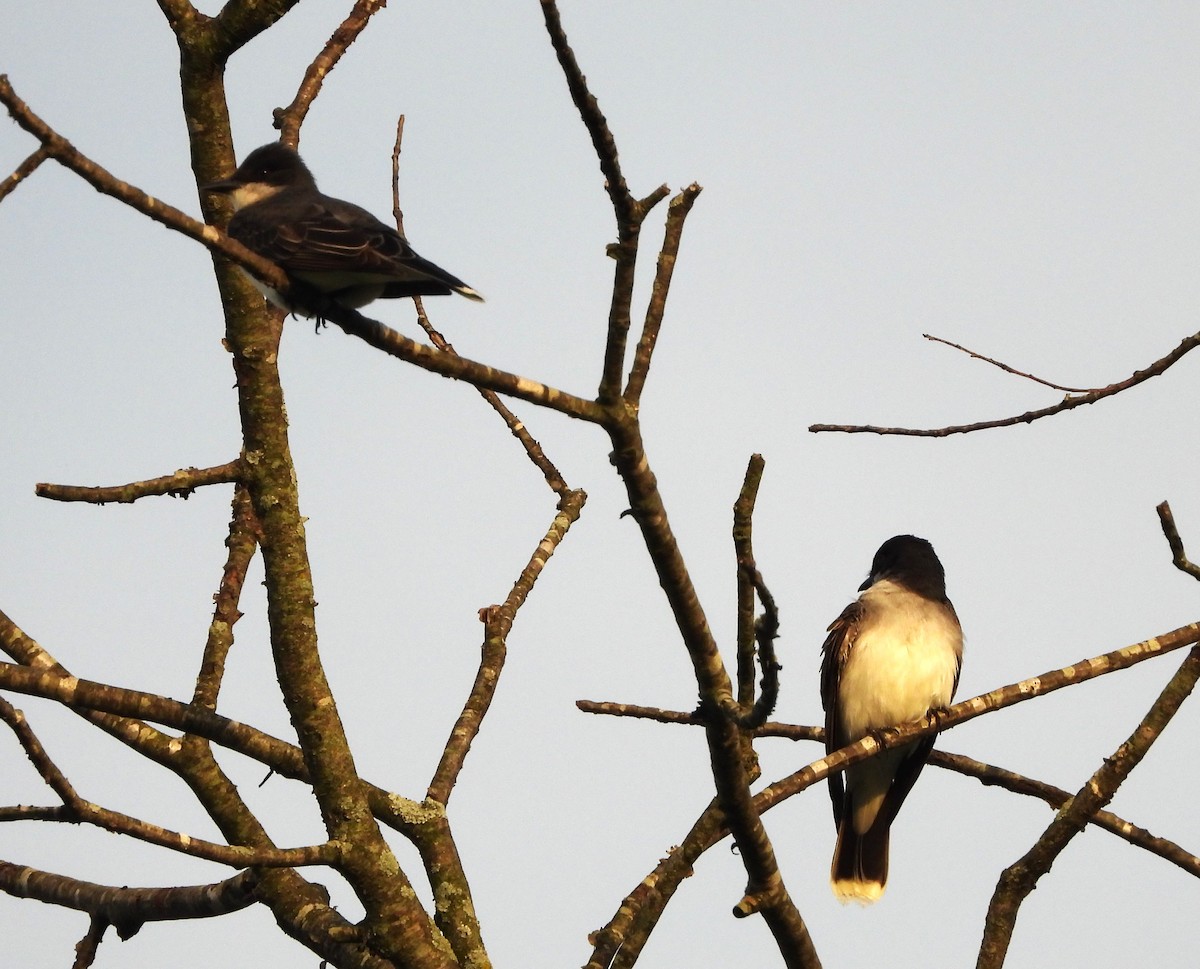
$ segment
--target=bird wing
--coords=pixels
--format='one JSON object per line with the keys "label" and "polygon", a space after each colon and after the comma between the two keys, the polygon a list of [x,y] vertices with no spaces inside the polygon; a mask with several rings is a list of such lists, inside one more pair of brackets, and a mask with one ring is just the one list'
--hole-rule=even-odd
{"label": "bird wing", "polygon": [[[825,743],[827,754],[846,746],[848,741],[841,728],[838,707],[838,684],[849,653],[857,636],[863,612],[863,604],[857,600],[844,609],[828,628],[828,635],[822,647],[822,658],[820,676],[822,706],[825,711]],[[840,824],[844,803],[844,787],[843,774],[829,776],[829,789],[834,811],[835,825]]]}
{"label": "bird wing", "polygon": [[[332,199],[323,198],[306,203],[299,215],[292,209],[280,220],[266,218],[269,201],[262,203],[264,210],[258,218],[247,220],[246,227],[254,232],[253,245],[249,239],[241,240],[289,272],[353,272],[378,274],[386,276],[403,275],[415,254],[401,235],[359,207]],[[231,223],[231,233],[241,227]]]}
{"label": "bird wing", "polygon": [[243,216],[244,210],[237,212],[229,224],[229,234],[252,250],[273,261],[291,275],[302,279],[327,274],[352,285],[356,275],[375,277],[376,282],[385,283],[384,297],[447,294],[452,288],[475,300],[481,297],[465,283],[414,252],[402,235],[356,205],[326,196],[306,200],[298,213],[295,198],[285,191],[253,206],[254,216]]}

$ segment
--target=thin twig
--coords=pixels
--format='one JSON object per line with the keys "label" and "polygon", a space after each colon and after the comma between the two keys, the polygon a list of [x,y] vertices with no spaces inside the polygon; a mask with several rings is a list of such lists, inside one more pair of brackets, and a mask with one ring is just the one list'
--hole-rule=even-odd
{"label": "thin twig", "polygon": [[233,627],[242,617],[239,607],[240,598],[248,570],[259,543],[260,527],[252,508],[248,492],[244,485],[239,484],[234,490],[229,533],[225,543],[228,553],[217,592],[214,597],[215,605],[192,698],[192,704],[215,710],[225,671],[225,662],[234,641]]}
{"label": "thin twig", "polygon": [[760,695],[754,706],[738,724],[752,731],[765,723],[777,703],[780,688],[779,673],[782,667],[778,662],[774,645],[779,633],[779,617],[777,605],[760,572],[754,567],[750,572],[750,578],[764,611],[755,624],[755,635],[762,674],[760,685]]}
{"label": "thin twig", "polygon": [[471,745],[492,702],[506,654],[506,639],[517,612],[527,597],[538,577],[574,522],[578,520],[586,495],[583,491],[573,491],[564,496],[553,522],[503,604],[484,610],[485,634],[479,669],[466,703],[450,735],[427,793],[429,799],[443,804],[447,803]]}
{"label": "thin twig", "polygon": [[[539,442],[533,438],[524,424],[493,390],[482,388],[476,388],[481,396],[501,417],[510,431],[522,446],[533,464],[540,470],[550,488],[557,494],[562,495],[569,491],[569,486],[557,468],[545,454]],[[396,135],[392,156],[392,190],[393,214],[398,231],[404,236],[404,221],[399,199],[399,164],[402,147],[405,118],[403,114],[398,118]],[[431,323],[425,311],[423,300],[419,297],[413,297],[419,323],[434,346],[443,352],[458,356],[457,351]]]}
{"label": "thin twig", "polygon": [[[1070,793],[1054,786],[999,767],[981,762],[968,757],[935,749],[931,754],[929,764],[978,779],[983,785],[1000,787],[1007,791],[1037,798],[1057,810],[1073,798]],[[1088,822],[1124,840],[1128,843],[1165,859],[1194,877],[1200,877],[1200,858],[1170,840],[1159,837],[1106,810],[1099,810],[1088,818]]]}
{"label": "thin twig", "polygon": [[615,140],[597,100],[588,87],[586,79],[569,44],[555,0],[541,0],[545,23],[552,45],[561,67],[572,98],[590,136],[605,179],[605,187],[620,223],[639,222],[639,203],[633,199],[621,170]]}
{"label": "thin twig", "polygon": [[1163,373],[1186,354],[1200,345],[1200,332],[1184,339],[1172,352],[1125,379],[1105,387],[1075,396],[1068,396],[1058,404],[1005,418],[964,425],[955,425],[930,429],[921,429],[865,425],[812,424],[809,428],[810,432],[872,433],[882,435],[941,437],[993,428],[1025,424],[1085,405],[1089,405],[1122,392]]}
{"label": "thin twig", "polygon": [[13,172],[0,183],[0,201],[7,197],[16,187],[37,169],[50,155],[48,150],[43,144],[17,166]]}
{"label": "thin twig", "polygon": [[555,0],[541,0],[546,27],[576,108],[593,143],[617,223],[617,242],[608,247],[608,253],[616,262],[609,315],[605,354],[598,396],[602,402],[614,401],[621,393],[621,377],[631,320],[630,314],[641,225],[650,209],[669,194],[668,186],[662,185],[643,200],[634,200],[621,171],[615,140],[569,44]]}
{"label": "thin twig", "polygon": [[1067,386],[1048,381],[1023,371],[1018,370],[1002,362],[978,353],[946,339],[929,334],[922,334],[923,338],[932,342],[940,343],[965,353],[971,357],[992,365],[1006,372],[1029,380],[1052,389],[1068,393],[1081,394],[1094,392],[1097,388],[1080,388]]}

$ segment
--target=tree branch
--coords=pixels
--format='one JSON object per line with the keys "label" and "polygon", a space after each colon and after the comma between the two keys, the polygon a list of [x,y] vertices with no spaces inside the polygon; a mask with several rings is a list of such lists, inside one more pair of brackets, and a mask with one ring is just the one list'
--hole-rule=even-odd
{"label": "tree branch", "polygon": [[211,250],[220,253],[235,263],[248,269],[259,279],[283,293],[290,292],[289,280],[280,268],[229,237],[216,227],[199,221],[116,177],[78,151],[31,110],[15,93],[6,75],[0,75],[0,104],[4,105],[18,125],[39,140],[51,158],[78,175],[100,192],[124,203],[154,221],[202,243]]}
{"label": "tree branch", "polygon": [[992,428],[1025,424],[1113,396],[1163,373],[1186,354],[1200,345],[1200,332],[1185,339],[1170,353],[1119,382],[1075,396],[1068,396],[1058,404],[1006,418],[969,424],[930,429],[919,429],[865,425],[848,425],[814,424],[809,427],[810,432],[872,433],[882,435],[942,437]]}
{"label": "tree branch", "polygon": [[698,184],[692,183],[673,198],[669,205],[664,239],[658,259],[657,268],[641,336],[636,349],[631,372],[624,391],[625,398],[635,404],[639,403],[662,324],[670,285],[681,242],[684,223],[696,199],[702,190]]}
{"label": "tree branch", "polygon": [[46,147],[42,145],[30,155],[7,177],[0,184],[0,201],[7,197],[17,186],[34,172],[50,155]]}
{"label": "tree branch", "polygon": [[320,91],[325,78],[367,25],[371,17],[386,5],[386,0],[356,0],[354,6],[307,69],[293,101],[285,108],[277,108],[274,113],[275,126],[281,133],[281,140],[295,149],[299,139],[299,130],[313,101]]}
{"label": "tree branch", "polygon": [[131,503],[143,497],[159,495],[187,498],[198,488],[210,485],[238,482],[241,472],[241,460],[236,459],[223,465],[201,469],[193,467],[177,470],[173,474],[117,486],[91,487],[43,483],[36,484],[35,492],[38,497],[65,502],[114,503]]}
{"label": "tree branch", "polygon": [[225,543],[228,553],[217,592],[214,596],[215,608],[206,639],[203,655],[192,700],[192,704],[215,711],[225,669],[225,661],[234,641],[233,627],[242,617],[239,607],[240,598],[248,569],[258,546],[260,530],[245,486],[240,484],[234,490],[229,533]]}
{"label": "tree branch", "polygon": [[595,423],[603,420],[602,410],[596,402],[568,394],[553,387],[421,344],[388,327],[353,310],[338,306],[326,306],[322,311],[325,318],[338,326],[345,332],[390,355],[414,364],[430,372],[531,402],[579,419]]}
{"label": "tree branch", "polygon": [[549,529],[520,575],[503,604],[480,610],[485,626],[485,634],[479,670],[463,710],[453,728],[427,793],[429,799],[443,804],[447,803],[467,755],[493,699],[506,654],[506,641],[517,612],[523,604],[540,574],[574,522],[578,519],[587,495],[581,491],[572,491],[565,496]]}
{"label": "tree branch", "polygon": [[1029,852],[1002,874],[990,903],[976,969],[996,969],[1003,965],[1021,905],[1076,834],[1083,830],[1091,816],[1110,801],[1118,788],[1145,756],[1192,691],[1200,677],[1200,649],[1194,647],[1133,733],[1102,765],[1079,791],[1060,811]]}
{"label": "tree branch", "polygon": [[[523,447],[530,460],[542,473],[549,486],[556,494],[563,495],[570,489],[561,473],[545,454],[539,442],[534,439],[523,423],[495,392],[481,387],[476,387],[481,396],[501,417],[510,431]],[[399,164],[402,147],[405,117],[401,114],[397,123],[397,132],[392,155],[392,188],[393,214],[397,229],[404,236],[403,214],[399,199]],[[426,314],[422,297],[414,297],[413,301],[419,324],[437,349],[457,357],[457,351],[432,324]]]}
{"label": "tree branch", "polygon": [[254,903],[259,877],[254,871],[247,871],[220,882],[208,885],[170,888],[144,888],[110,887],[0,861],[0,889],[15,897],[32,899],[88,913],[114,926],[123,940],[132,937],[145,922],[217,917],[244,909]]}
{"label": "tree branch", "polygon": [[1160,521],[1161,527],[1173,556],[1173,562],[1177,568],[1194,578],[1200,579],[1200,565],[1193,563],[1187,558],[1183,542],[1175,524],[1173,514],[1167,501],[1163,501],[1156,508]]}
{"label": "tree branch", "polygon": [[1019,376],[1052,389],[1075,394],[1084,394],[1092,392],[1097,388],[1080,388],[1066,386],[1045,380],[1029,373],[1018,370],[1002,362],[978,353],[951,341],[929,334],[922,334],[923,338],[932,342],[940,343],[962,352],[973,358],[987,363],[1013,375]]}

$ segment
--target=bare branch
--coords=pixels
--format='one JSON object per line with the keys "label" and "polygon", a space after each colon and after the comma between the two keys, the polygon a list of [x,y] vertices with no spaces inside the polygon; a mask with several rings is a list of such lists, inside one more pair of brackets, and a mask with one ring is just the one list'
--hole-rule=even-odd
{"label": "bare branch", "polygon": [[443,804],[447,803],[471,745],[492,702],[506,655],[506,640],[517,612],[527,597],[538,577],[574,522],[578,520],[586,495],[583,491],[573,491],[564,496],[553,522],[503,604],[480,611],[485,624],[485,634],[479,670],[463,710],[453,728],[429,787],[427,798]]}
{"label": "bare branch", "polygon": [[761,455],[755,453],[749,460],[740,492],[733,509],[733,537],[737,575],[737,660],[738,704],[741,709],[747,709],[753,704],[755,693],[755,624],[754,616],[755,592],[752,572],[755,568],[752,541],[753,513],[765,463]]}
{"label": "bare branch", "polygon": [[[143,718],[209,739],[260,760],[266,760],[273,745],[284,743],[259,731],[198,706],[189,705],[157,695],[77,678],[54,669],[33,669],[8,663],[0,663],[0,688],[56,701],[74,709],[83,708],[126,718]],[[143,724],[145,731],[153,729]]]}
{"label": "bare branch", "polygon": [[274,110],[274,126],[281,131],[281,140],[293,148],[298,144],[300,128],[314,99],[318,94],[326,77],[349,47],[364,29],[372,16],[386,5],[386,0],[357,0],[351,11],[335,31],[322,50],[308,67],[295,97],[288,107]]}
{"label": "bare branch", "polygon": [[635,274],[638,240],[642,223],[649,210],[670,193],[665,184],[640,201],[632,197],[621,170],[615,141],[596,98],[589,90],[586,79],[568,42],[555,0],[541,0],[546,27],[573,100],[592,141],[605,181],[605,188],[612,203],[617,224],[618,241],[608,247],[608,253],[616,262],[604,363],[598,396],[601,401],[609,402],[620,394],[621,379],[631,318],[630,314]]}
{"label": "bare branch", "polygon": [[588,88],[586,79],[568,42],[555,0],[541,0],[545,23],[553,47],[567,82],[568,89],[593,143],[605,181],[605,186],[613,205],[619,224],[640,223],[640,206],[630,193],[621,170],[615,141],[596,98]]}
{"label": "bare branch", "polygon": [[658,260],[656,273],[641,336],[637,346],[631,371],[624,393],[626,399],[636,404],[640,399],[663,320],[670,285],[680,246],[683,226],[689,212],[702,189],[698,184],[692,183],[672,199],[669,205],[664,239]]}
{"label": "bare branch", "polygon": [[628,969],[634,965],[665,909],[683,880],[691,876],[694,862],[708,849],[729,834],[718,802],[714,800],[706,807],[683,840],[671,850],[622,902],[612,920],[592,935],[593,953],[584,969]]}
{"label": "bare branch", "polygon": [[340,846],[331,843],[296,849],[256,849],[218,844],[170,830],[99,806],[80,797],[66,777],[50,757],[21,712],[0,696],[0,717],[13,731],[29,759],[44,781],[63,801],[64,810],[48,820],[91,824],[113,833],[126,835],[145,842],[204,859],[234,866],[294,867],[309,865],[335,865],[340,857]]}
{"label": "bare branch", "polygon": [[638,525],[690,658],[700,694],[714,782],[720,803],[727,814],[748,878],[746,897],[733,911],[736,916],[753,910],[763,915],[787,966],[819,966],[819,959],[804,922],[787,892],[771,844],[749,790],[750,780],[743,733],[721,710],[733,704],[732,685],[670,525],[657,482],[647,460],[635,408],[623,403],[608,409],[606,427],[613,445],[612,460],[626,488],[632,516]]}
{"label": "bare branch", "polygon": [[76,957],[72,969],[87,969],[94,964],[94,959],[98,952],[98,947],[109,924],[106,920],[94,916],[90,919],[88,931],[75,947]]}
{"label": "bare branch", "polygon": [[31,110],[15,93],[6,75],[0,75],[0,101],[19,125],[40,141],[50,157],[78,175],[100,192],[122,202],[156,222],[193,239],[250,271],[257,278],[283,294],[290,293],[291,287],[286,274],[276,265],[232,239],[216,227],[199,221],[116,177],[78,151]]}
{"label": "bare branch", "polygon": [[[116,739],[157,763],[170,765],[178,753],[176,741],[141,720],[106,713],[76,710],[77,713]],[[15,624],[7,615],[0,611],[0,650],[22,665],[60,678],[71,679],[70,674],[53,656]],[[0,674],[8,667],[0,663]]]}
{"label": "bare branch", "polygon": [[222,63],[261,33],[267,30],[294,7],[301,0],[272,0],[266,3],[259,0],[228,0],[215,18],[197,23],[193,16],[175,19],[176,10],[183,5],[183,0],[159,0],[160,5],[167,13],[173,29],[182,37],[184,28],[197,28],[201,23],[208,34],[204,39],[208,43],[197,41],[189,45],[187,49],[203,50],[211,46],[210,58],[216,63]]}
{"label": "bare branch", "polygon": [[[965,756],[934,749],[930,756],[929,764],[978,779],[984,786],[998,786],[1015,793],[1038,798],[1056,809],[1072,797],[1069,793],[1051,785],[999,767],[981,762]],[[1155,835],[1108,811],[1099,811],[1089,821],[1134,845],[1166,859],[1190,874],[1200,877],[1200,859],[1173,842]],[[582,712],[645,719],[667,724],[703,726],[702,720],[693,713],[626,704],[580,700],[576,705]],[[824,743],[823,727],[769,722],[754,731],[755,736]]]}
{"label": "bare branch", "polygon": [[16,187],[37,169],[51,155],[44,145],[38,148],[19,165],[10,175],[0,182],[0,201],[7,197]]}
{"label": "bare branch", "polygon": [[134,888],[105,886],[0,861],[0,890],[16,897],[33,899],[88,913],[114,926],[121,938],[127,939],[137,932],[145,922],[217,917],[244,909],[256,901],[255,892],[260,877],[254,870],[246,871],[223,881],[209,885],[169,888]]}
{"label": "bare branch", "polygon": [[36,485],[35,492],[39,497],[66,502],[84,502],[103,504],[111,502],[122,503],[131,503],[143,497],[158,495],[187,498],[198,488],[210,485],[237,482],[241,473],[241,459],[236,459],[223,465],[201,469],[193,467],[177,470],[173,474],[122,485],[103,487],[91,487],[41,483]]}
{"label": "bare branch", "polygon": [[[552,490],[560,496],[570,489],[561,473],[545,454],[539,442],[533,438],[524,424],[493,390],[476,387],[483,398],[502,418],[512,434],[521,444],[530,460],[541,472]],[[405,118],[402,114],[398,120],[392,158],[392,186],[393,214],[398,231],[404,236],[403,215],[399,201],[399,163],[402,145]],[[425,311],[423,300],[414,296],[413,301],[417,314],[418,322],[436,348],[451,355],[458,356],[456,350],[432,324]]]}
{"label": "bare branch", "polygon": [[1175,523],[1168,501],[1164,501],[1156,507],[1163,533],[1167,540],[1173,557],[1173,562],[1178,569],[1195,578],[1200,579],[1200,565],[1193,563],[1187,558],[1183,542]]}
{"label": "bare branch", "polygon": [[[778,612],[774,599],[757,569],[752,548],[752,517],[758,490],[765,464],[761,455],[754,454],[749,461],[740,494],[734,506],[733,534],[738,573],[737,591],[738,601],[738,701],[732,708],[723,710],[741,727],[752,731],[764,724],[778,700],[780,666],[777,661],[774,645],[779,630]],[[758,659],[762,669],[761,694],[757,702],[753,702],[756,643]],[[755,593],[763,604],[764,613],[756,622],[753,615]]]}
{"label": "bare branch", "polygon": [[364,341],[368,345],[434,373],[534,403],[573,417],[595,423],[603,421],[603,412],[596,402],[575,396],[548,385],[418,343],[378,321],[366,317],[353,310],[338,306],[328,306],[323,309],[324,318],[340,327],[343,331]]}
{"label": "bare branch", "polygon": [[1193,690],[1200,676],[1200,646],[1192,650],[1129,738],[1102,765],[1071,800],[1060,810],[1044,833],[1024,856],[1002,874],[989,905],[977,965],[978,969],[996,969],[1003,965],[1021,904],[1036,887],[1039,880],[1095,812],[1109,802],[1119,787],[1144,757]]}
{"label": "bare branch", "polygon": [[[1011,792],[1038,798],[1057,810],[1072,799],[1072,795],[1066,791],[1035,779],[963,756],[934,749],[928,763],[977,779],[985,786],[997,786]],[[1165,859],[1195,877],[1200,877],[1200,858],[1173,842],[1155,835],[1106,810],[1099,810],[1087,819],[1089,823],[1101,828],[1133,845]]]}
{"label": "bare branch", "polygon": [[923,334],[923,338],[932,342],[936,342],[958,350],[972,357],[992,365],[1008,373],[1019,376],[1052,389],[1070,393],[1081,394],[1093,392],[1097,388],[1080,388],[1066,386],[1048,381],[1023,371],[1018,370],[1004,363],[971,350],[949,340],[928,334]]}
{"label": "bare branch", "polygon": [[225,543],[228,553],[218,590],[214,597],[215,608],[210,624],[192,701],[194,705],[215,710],[225,670],[225,660],[234,642],[233,628],[242,616],[239,606],[244,580],[258,545],[260,529],[245,486],[240,484],[234,490],[229,533]]}
{"label": "bare branch", "polygon": [[1122,392],[1163,373],[1185,355],[1200,344],[1200,332],[1185,339],[1170,353],[1121,381],[1077,396],[1068,396],[1058,404],[1006,418],[969,424],[930,429],[919,429],[865,425],[846,425],[814,424],[809,426],[809,432],[873,433],[883,435],[942,437],[992,428],[1025,424],[1085,405],[1089,405]]}
{"label": "bare branch", "polygon": [[770,785],[759,793],[760,809],[783,800],[838,772],[883,750],[894,749],[921,737],[944,731],[974,718],[1129,667],[1166,653],[1200,643],[1200,621],[1144,641],[1021,681],[957,703],[946,710],[888,729],[843,748]]}
{"label": "bare branch", "polygon": [[[820,963],[805,926],[784,885],[772,847],[750,797],[746,735],[721,711],[736,707],[728,675],[672,531],[654,474],[650,469],[640,431],[637,401],[658,331],[678,238],[667,241],[637,358],[637,370],[630,380],[636,393],[627,398],[621,395],[621,374],[626,350],[639,235],[647,211],[668,193],[665,185],[640,202],[634,201],[622,176],[614,139],[570,47],[554,0],[541,0],[548,31],[574,101],[594,144],[617,221],[618,241],[608,251],[616,261],[605,356],[597,403],[602,407],[601,420],[613,443],[612,460],[626,488],[632,517],[636,520],[694,668],[706,721],[706,735],[718,797],[729,817],[749,880],[746,897],[734,913],[761,912],[788,966],[814,966]],[[679,228],[697,189],[683,192],[673,228]]]}

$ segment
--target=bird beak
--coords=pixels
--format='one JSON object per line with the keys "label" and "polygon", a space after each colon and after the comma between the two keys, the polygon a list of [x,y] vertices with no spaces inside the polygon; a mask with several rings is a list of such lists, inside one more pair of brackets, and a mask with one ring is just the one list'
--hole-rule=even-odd
{"label": "bird beak", "polygon": [[241,187],[241,183],[237,182],[232,179],[226,179],[201,186],[202,191],[224,194],[229,194]]}

